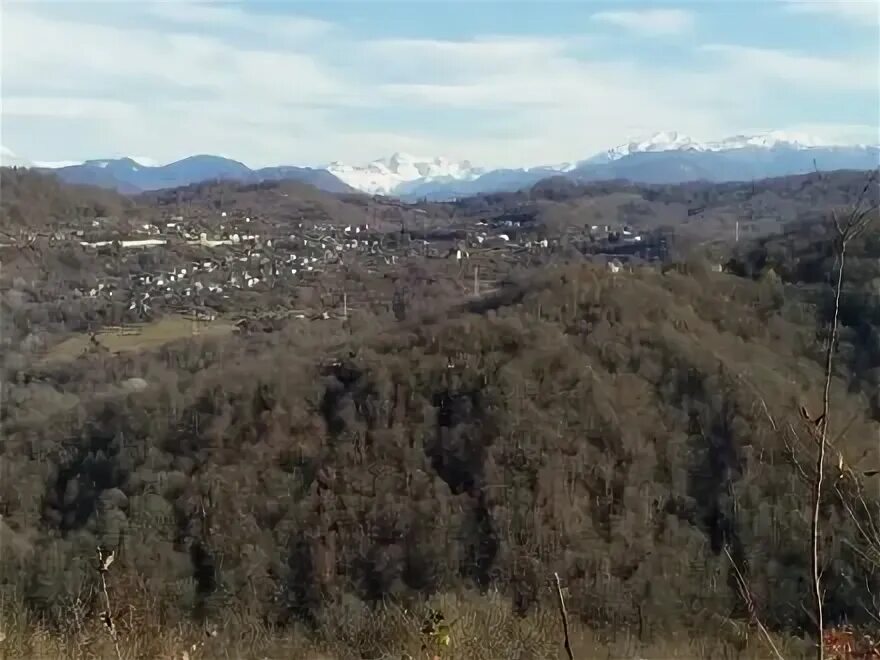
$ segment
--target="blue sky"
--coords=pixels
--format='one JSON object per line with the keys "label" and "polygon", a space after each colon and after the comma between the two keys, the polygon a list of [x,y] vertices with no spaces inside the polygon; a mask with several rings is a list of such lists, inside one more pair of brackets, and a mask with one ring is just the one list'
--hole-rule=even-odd
{"label": "blue sky", "polygon": [[880,142],[880,21],[877,3],[808,0],[712,1],[669,4],[632,2],[456,0],[278,2],[96,1],[89,3],[4,0],[2,7],[2,145],[32,162],[133,155],[165,162],[196,153],[221,153],[251,165],[362,162],[398,151],[463,159],[487,166],[535,165],[581,159],[635,137],[672,129],[705,140],[772,129],[806,134],[837,143]]}

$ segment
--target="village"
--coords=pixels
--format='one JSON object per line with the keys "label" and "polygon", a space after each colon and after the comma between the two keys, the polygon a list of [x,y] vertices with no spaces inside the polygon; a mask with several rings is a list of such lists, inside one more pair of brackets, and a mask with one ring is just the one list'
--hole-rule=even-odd
{"label": "village", "polygon": [[[271,217],[221,211],[213,217],[174,214],[148,222],[122,224],[111,219],[94,219],[85,226],[59,227],[46,237],[49,247],[76,246],[105,264],[71,287],[70,296],[105,300],[123,309],[122,319],[129,322],[148,321],[163,310],[180,312],[207,319],[258,304],[261,294],[280,294],[296,307],[295,317],[322,319],[346,314],[337,295],[302,296],[303,291],[345,289],[346,272],[356,270],[368,277],[386,278],[408,263],[431,262],[431,269],[466,282],[471,294],[492,289],[493,281],[517,265],[533,265],[567,249],[580,251],[586,258],[606,261],[615,272],[634,257],[649,261],[663,257],[663,239],[640,234],[627,226],[593,225],[558,236],[548,236],[544,228],[523,218],[512,219],[508,213],[494,218],[463,219],[445,226],[386,227],[380,229],[367,223],[343,225],[320,221],[278,222]],[[24,237],[20,240],[33,242],[37,236]],[[277,304],[278,295],[269,298]]]}
{"label": "village", "polygon": [[[213,202],[150,204],[124,216],[72,218],[51,224],[38,231],[25,229],[3,234],[0,255],[16,287],[29,293],[35,313],[56,318],[55,329],[39,341],[48,355],[76,356],[87,350],[125,350],[153,344],[152,333],[167,341],[202,333],[276,331],[289,322],[357,322],[358,318],[402,317],[401,308],[430,308],[432,298],[451,296],[466,302],[493,293],[515,273],[553,263],[590,260],[617,274],[635,264],[661,261],[667,253],[667,235],[660,231],[638,230],[615,216],[603,222],[551,228],[527,204],[488,212],[449,212],[449,206],[409,204],[383,198],[353,200],[363,211],[325,209],[281,191],[261,191],[256,203]],[[266,198],[281,200],[285,207],[262,203]]]}

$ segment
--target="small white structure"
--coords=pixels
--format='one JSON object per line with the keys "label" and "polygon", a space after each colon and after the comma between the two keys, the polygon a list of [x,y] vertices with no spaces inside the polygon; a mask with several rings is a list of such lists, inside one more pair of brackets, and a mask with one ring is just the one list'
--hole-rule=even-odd
{"label": "small white structure", "polygon": [[121,384],[124,389],[130,392],[141,392],[148,388],[148,382],[142,378],[134,377],[125,380]]}

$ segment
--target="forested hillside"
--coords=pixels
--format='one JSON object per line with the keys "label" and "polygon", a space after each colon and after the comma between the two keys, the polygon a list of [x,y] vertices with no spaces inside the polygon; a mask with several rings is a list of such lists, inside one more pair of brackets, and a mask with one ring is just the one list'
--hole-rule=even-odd
{"label": "forested hillside", "polygon": [[62,183],[53,176],[22,168],[1,168],[0,175],[2,182],[2,195],[0,199],[0,230],[17,232],[21,230],[39,231],[59,222],[85,218],[93,218],[122,215],[133,206],[131,202],[117,193],[88,186],[75,186]]}
{"label": "forested hillside", "polygon": [[[848,247],[846,258],[846,273],[840,304],[840,319],[842,326],[839,345],[840,357],[838,365],[839,375],[849,380],[868,397],[875,418],[880,419],[880,232],[875,229],[865,233]],[[817,305],[821,320],[826,325],[830,322],[834,308],[834,276],[837,257],[833,248],[834,231],[829,223],[801,225],[781,235],[769,236],[739,251],[728,265],[731,271],[745,277],[777,280],[796,290],[803,296]]]}
{"label": "forested hillside", "polygon": [[[557,570],[569,588],[570,609],[592,626],[642,630],[646,636],[745,614],[725,549],[748,577],[762,621],[776,629],[807,630],[808,490],[791,461],[792,446],[809,463],[809,445],[797,446],[798,408],[817,409],[823,369],[812,309],[774,276],[752,281],[726,274],[648,270],[620,276],[587,265],[546,270],[485,300],[339,342],[290,330],[257,339],[191,342],[129,359],[93,357],[65,370],[19,372],[5,407],[3,461],[2,501],[4,508],[2,581],[24,604],[59,624],[95,577],[90,561],[96,546],[119,548],[113,578],[128,586],[119,595],[167,621],[243,612],[271,625],[316,622],[348,599],[374,604],[466,588],[500,590],[523,616],[548,599],[547,574]],[[828,519],[827,615],[832,622],[870,620],[864,607],[880,589],[876,574],[859,555],[856,525],[830,496],[823,513]],[[838,378],[833,389],[835,434],[846,431],[838,446],[853,467],[877,466],[876,424],[867,417],[866,399]],[[133,376],[147,380],[147,389],[131,393],[120,385]]]}

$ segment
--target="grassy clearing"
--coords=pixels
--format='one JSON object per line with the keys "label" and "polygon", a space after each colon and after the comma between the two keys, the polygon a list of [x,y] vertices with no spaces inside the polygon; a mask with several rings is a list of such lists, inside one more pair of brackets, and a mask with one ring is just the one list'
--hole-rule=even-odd
{"label": "grassy clearing", "polygon": [[[134,325],[103,329],[94,336],[100,347],[114,354],[155,349],[170,342],[195,336],[204,337],[217,337],[230,334],[236,328],[232,323],[221,319],[209,322],[197,321],[178,315],[172,315],[147,324]],[[46,362],[73,360],[95,348],[88,333],[80,333],[66,339],[48,350],[44,358]]]}

